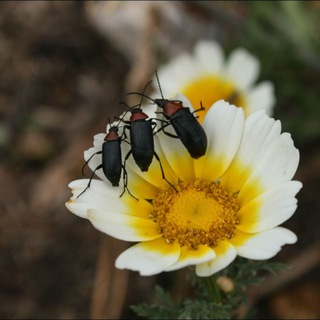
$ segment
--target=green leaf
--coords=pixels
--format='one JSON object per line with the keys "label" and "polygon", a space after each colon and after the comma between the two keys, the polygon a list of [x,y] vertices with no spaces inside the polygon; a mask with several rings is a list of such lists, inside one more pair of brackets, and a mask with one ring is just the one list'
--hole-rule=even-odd
{"label": "green leaf", "polygon": [[179,311],[178,319],[230,319],[231,317],[230,310],[229,306],[225,305],[220,305],[216,303],[203,301],[190,300],[186,300],[183,304],[181,309]]}

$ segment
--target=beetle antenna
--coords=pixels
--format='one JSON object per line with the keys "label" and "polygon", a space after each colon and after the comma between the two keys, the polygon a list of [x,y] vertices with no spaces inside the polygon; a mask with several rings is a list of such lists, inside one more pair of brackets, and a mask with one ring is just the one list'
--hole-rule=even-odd
{"label": "beetle antenna", "polygon": [[91,155],[85,163],[82,168],[82,175],[84,175],[84,170],[85,168],[93,157],[97,154],[101,154],[102,152],[99,151]]}
{"label": "beetle antenna", "polygon": [[140,105],[138,104],[131,107],[126,103],[122,101],[118,103],[121,104],[125,105],[128,109],[129,110],[126,110],[121,118],[117,117],[114,118],[118,120],[119,120],[119,122],[117,126],[119,126],[120,122],[122,122],[127,113],[136,107]]}
{"label": "beetle antenna", "polygon": [[131,109],[133,107],[131,107],[126,103],[124,101],[120,101],[119,104],[119,105],[123,104],[124,105],[129,109],[127,110],[126,110],[124,115],[126,115],[126,113],[128,113]]}
{"label": "beetle antenna", "polygon": [[151,84],[152,80],[150,80],[145,86],[142,93],[138,92],[131,92],[127,93],[127,95],[136,94],[141,96],[141,100],[139,105],[141,108],[142,102],[144,97],[152,101],[153,103],[154,101],[154,100],[148,96],[144,94],[146,93],[145,92],[148,86]]}
{"label": "beetle antenna", "polygon": [[146,97],[145,94],[145,92],[148,86],[151,84],[152,80],[150,80],[145,86],[141,95],[140,108],[142,106],[142,102],[144,97]]}
{"label": "beetle antenna", "polygon": [[129,111],[130,110],[126,110],[120,119],[120,117],[116,117],[115,115],[114,119],[119,120],[118,124],[117,125],[118,129],[120,124],[121,123],[126,115]]}
{"label": "beetle antenna", "polygon": [[124,105],[129,109],[125,112],[124,117],[126,114],[127,113],[138,106],[140,106],[140,104],[137,104],[131,107],[126,103],[123,101],[119,102],[119,104],[122,104]]}
{"label": "beetle antenna", "polygon": [[163,93],[162,90],[159,79],[158,75],[157,70],[155,70],[155,74],[159,88],[162,99],[164,99]]}
{"label": "beetle antenna", "polygon": [[127,94],[127,95],[136,94],[144,97],[150,100],[154,103],[155,103],[154,99],[153,99],[146,95],[142,93],[138,92],[130,92],[128,93]]}

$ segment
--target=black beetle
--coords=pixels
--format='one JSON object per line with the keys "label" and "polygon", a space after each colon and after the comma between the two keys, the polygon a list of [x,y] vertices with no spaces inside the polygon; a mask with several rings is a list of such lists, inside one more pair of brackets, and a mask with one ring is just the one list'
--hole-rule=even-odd
{"label": "black beetle", "polygon": [[148,86],[152,81],[151,79],[146,85],[141,96],[141,100],[139,104],[130,108],[126,103],[122,102],[121,103],[127,106],[131,112],[131,115],[129,121],[122,120],[124,119],[118,119],[125,123],[124,130],[124,137],[126,138],[125,130],[129,130],[130,134],[130,142],[131,148],[125,157],[124,163],[124,167],[127,160],[130,156],[132,154],[135,162],[138,166],[142,172],[146,172],[151,164],[154,156],[159,163],[161,171],[162,177],[169,185],[177,191],[175,187],[166,179],[160,158],[157,154],[154,149],[154,129],[156,128],[156,124],[151,117],[149,120],[149,116],[143,112],[141,108],[144,95],[145,91]]}
{"label": "black beetle", "polygon": [[126,162],[132,153],[135,162],[138,166],[142,172],[146,172],[151,164],[154,156],[159,163],[161,171],[162,177],[172,188],[176,189],[166,178],[164,172],[161,161],[154,149],[154,131],[156,124],[147,114],[143,112],[141,108],[132,107],[132,109],[128,106],[131,112],[131,116],[128,122],[122,119],[121,121],[125,123],[124,130],[124,135],[126,138],[125,130],[129,130],[130,134],[130,142],[131,148],[125,157],[124,166],[126,165]]}
{"label": "black beetle", "polygon": [[132,114],[129,121],[122,121],[128,125],[124,125],[124,130],[129,128],[130,134],[130,140],[131,148],[125,158],[125,162],[127,160],[131,153],[135,161],[138,166],[143,172],[148,171],[149,166],[152,162],[153,157],[155,153],[154,148],[154,144],[153,131],[156,126],[152,119],[146,120],[149,116],[143,112],[141,108],[134,108],[130,110]]}
{"label": "black beetle", "polygon": [[124,189],[120,197],[124,194],[126,189],[130,195],[137,200],[130,192],[127,186],[127,173],[124,165],[122,165],[121,144],[122,140],[122,136],[119,136],[118,131],[118,126],[110,126],[109,130],[104,139],[102,146],[102,150],[95,153],[88,159],[82,169],[82,174],[84,169],[84,168],[94,156],[98,154],[102,154],[102,163],[95,168],[91,176],[88,184],[85,190],[81,191],[83,192],[78,195],[78,197],[86,191],[90,186],[94,175],[96,171],[102,168],[105,177],[109,180],[113,187],[118,187],[121,175],[123,169]]}
{"label": "black beetle", "polygon": [[[190,154],[192,158],[196,159],[199,158],[205,154],[207,149],[207,137],[205,132],[203,128],[196,118],[193,114],[188,107],[184,107],[182,102],[177,100],[155,99],[155,103],[161,108],[163,108],[163,113],[166,119],[168,119],[170,123],[173,127],[178,137],[186,148]],[[172,137],[177,137],[165,131],[164,128],[168,125],[164,125],[158,130],[163,130],[164,133]],[[196,112],[204,109],[201,104],[201,108],[195,111]]]}
{"label": "black beetle", "polygon": [[[182,101],[176,100],[172,100],[164,99],[159,80],[157,73],[155,73],[159,87],[162,98],[157,99],[153,99],[145,95],[144,93],[134,92],[128,94],[138,94],[143,96],[154,102],[159,107],[164,110],[161,112],[168,121],[169,122],[165,124],[156,132],[163,131],[167,135],[175,138],[179,138],[190,154],[192,158],[196,159],[202,156],[206,153],[207,147],[207,137],[205,132],[203,128],[196,118],[193,114],[194,113],[205,109],[202,105],[200,109],[196,110],[192,113],[188,107],[184,107]],[[171,134],[163,129],[169,125],[170,123],[173,127],[177,136]]]}
{"label": "black beetle", "polygon": [[131,148],[125,158],[125,163],[131,154],[132,154],[135,162],[138,166],[143,172],[148,171],[150,165],[152,161],[154,154],[154,145],[153,132],[156,126],[152,119],[147,119],[150,117],[142,111],[141,107],[145,90],[152,81],[149,81],[144,88],[141,98],[140,104],[130,107],[124,102],[120,102],[120,104],[124,104],[128,109],[131,113],[130,120],[125,120],[118,118],[120,122],[121,121],[126,124],[124,127],[123,133],[125,138],[127,137],[125,130],[129,130],[130,134],[130,142]]}

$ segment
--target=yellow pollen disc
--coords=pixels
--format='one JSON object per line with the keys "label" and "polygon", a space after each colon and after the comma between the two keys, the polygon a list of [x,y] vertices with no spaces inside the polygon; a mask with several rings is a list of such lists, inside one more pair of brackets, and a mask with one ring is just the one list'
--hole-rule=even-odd
{"label": "yellow pollen disc", "polygon": [[181,89],[180,93],[184,94],[190,101],[194,107],[196,109],[200,108],[200,100],[206,109],[204,112],[197,113],[198,119],[201,124],[205,115],[205,114],[213,104],[217,101],[222,99],[238,107],[246,108],[245,98],[243,94],[239,92],[231,82],[219,77],[207,75],[208,76],[203,76],[191,82]]}
{"label": "yellow pollen disc", "polygon": [[168,243],[177,241],[182,246],[187,246],[196,249],[198,245],[202,245],[215,246],[218,240],[230,239],[233,235],[235,225],[239,223],[237,215],[240,209],[236,194],[232,194],[223,189],[219,182],[208,182],[197,180],[191,183],[186,183],[180,182],[176,188],[178,193],[172,188],[165,190],[160,190],[153,201],[153,206],[154,210],[150,218],[159,225],[159,231]]}

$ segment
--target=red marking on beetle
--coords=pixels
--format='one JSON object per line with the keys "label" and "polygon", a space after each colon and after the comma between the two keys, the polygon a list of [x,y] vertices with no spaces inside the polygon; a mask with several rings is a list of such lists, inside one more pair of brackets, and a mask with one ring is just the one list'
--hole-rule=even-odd
{"label": "red marking on beetle", "polygon": [[104,141],[114,141],[118,139],[119,137],[118,132],[118,128],[116,127],[111,127],[109,130],[108,134],[105,136]]}
{"label": "red marking on beetle", "polygon": [[104,141],[111,141],[118,140],[119,136],[117,132],[113,131],[110,132],[105,136]]}
{"label": "red marking on beetle", "polygon": [[140,109],[132,109],[131,112],[132,114],[130,118],[130,122],[133,122],[137,120],[143,120],[148,118],[149,116],[146,114]]}
{"label": "red marking on beetle", "polygon": [[165,115],[170,117],[171,116],[183,108],[182,102],[178,101],[172,101],[168,100],[166,104],[165,104],[163,108],[163,112]]}

